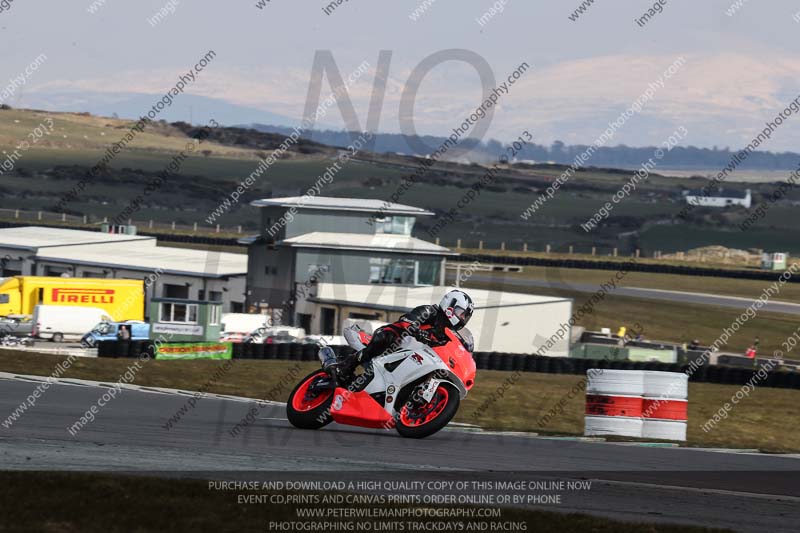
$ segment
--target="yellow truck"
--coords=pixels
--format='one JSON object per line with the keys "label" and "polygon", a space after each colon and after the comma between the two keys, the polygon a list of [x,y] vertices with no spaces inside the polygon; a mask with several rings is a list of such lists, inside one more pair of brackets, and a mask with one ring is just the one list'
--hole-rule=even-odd
{"label": "yellow truck", "polygon": [[74,278],[31,276],[16,276],[7,278],[0,278],[0,317],[12,315],[32,315],[36,305],[91,307],[105,310],[115,321],[136,320],[144,320],[144,284],[143,280],[91,278]]}

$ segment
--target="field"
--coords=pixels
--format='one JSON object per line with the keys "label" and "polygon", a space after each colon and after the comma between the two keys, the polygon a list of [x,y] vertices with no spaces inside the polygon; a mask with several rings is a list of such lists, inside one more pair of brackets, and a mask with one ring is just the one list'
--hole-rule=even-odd
{"label": "field", "polygon": [[[583,431],[584,398],[581,393],[569,395],[581,380],[581,376],[526,373],[516,376],[510,372],[479,371],[475,386],[460,408],[456,421],[477,424],[486,429],[535,432],[564,435],[580,435]],[[775,452],[800,452],[800,428],[785,421],[794,419],[800,390],[759,388],[736,406],[729,417],[712,431],[704,432],[701,428],[708,418],[736,393],[739,387],[691,382],[689,393],[689,421],[687,446],[754,448]],[[266,398],[267,391],[277,385],[290,367],[299,363],[305,373],[319,366],[314,363],[234,360],[234,366],[208,391],[285,402],[289,387],[273,398]],[[220,363],[211,361],[147,361],[136,375],[135,383],[140,385],[197,390],[206,383]],[[34,375],[50,375],[63,356],[13,352],[0,350],[0,371]],[[115,382],[131,362],[120,359],[101,359],[81,358],[75,362],[63,377]],[[567,399],[563,412],[540,427],[539,420],[563,398]],[[490,399],[508,378],[514,383],[497,402]]]}
{"label": "field", "polygon": [[[758,297],[771,282],[756,280],[735,279],[641,272],[628,272],[623,279],[617,282],[617,287],[634,287],[664,290],[694,292],[754,299]],[[594,284],[607,283],[614,275],[613,271],[602,270],[555,268],[526,266],[523,273],[507,273],[508,280],[521,279],[551,280],[560,282],[582,284]],[[783,286],[775,300],[800,303],[800,284],[788,284]]]}
{"label": "field", "polygon": [[[453,245],[460,238],[465,246],[477,246],[479,241],[496,248],[503,241],[512,249],[521,249],[523,243],[540,250],[550,243],[554,250],[565,250],[571,245],[584,252],[595,246],[603,254],[615,247],[626,253],[638,248],[648,254],[717,243],[800,252],[800,230],[792,223],[794,208],[787,204],[777,205],[748,233],[734,228],[747,214],[742,210],[698,211],[688,223],[673,219],[682,206],[681,190],[702,185],[702,180],[653,175],[637,188],[637,193],[616,206],[608,223],[587,234],[579,227],[631,177],[630,171],[583,168],[528,221],[520,216],[563,171],[563,167],[551,165],[518,165],[502,169],[473,202],[439,234],[443,242]],[[76,114],[12,110],[0,111],[0,151],[10,154],[34,127],[50,118],[55,130],[24,153],[12,171],[4,173],[0,193],[4,206],[33,210],[53,208],[62,194],[74,187],[89,168],[95,165],[109,146],[123,136],[132,123],[122,120]],[[195,152],[168,183],[132,217],[137,221],[171,222],[208,228],[205,218],[258,166],[259,159],[272,151],[281,138],[264,138],[260,134],[222,129],[220,137],[202,144],[207,153]],[[89,216],[92,222],[117,215],[190,140],[179,126],[157,123],[147,128],[111,164],[111,174],[93,182],[79,198],[65,206],[69,213]],[[215,221],[225,227],[256,228],[256,210],[248,205],[249,201],[268,196],[302,195],[330,165],[338,150],[311,143],[291,150],[250,187],[236,206]],[[410,157],[364,153],[343,167],[323,191],[324,195],[390,199],[404,176],[412,174],[420,161]],[[442,213],[450,209],[488,171],[485,167],[440,161],[400,197],[398,201]],[[415,234],[432,241],[425,231],[435,222],[420,219]],[[773,184],[749,184],[757,195],[771,192]],[[800,199],[792,190],[787,200]],[[740,188],[744,185],[731,183],[725,186]]]}
{"label": "field", "polygon": [[[615,331],[623,325],[630,329],[637,323],[642,325],[644,339],[665,341],[683,344],[698,338],[703,346],[712,343],[743,311],[735,309],[716,306],[652,300],[615,295],[611,293],[594,308],[594,312],[579,319],[576,324],[592,331],[599,331],[603,326]],[[756,318],[750,319],[729,339],[723,350],[741,354],[751,345],[756,337],[760,337],[759,354],[770,354],[781,348],[781,342],[798,330],[798,320],[796,316],[762,311],[757,314]],[[499,289],[570,298],[574,299],[574,311],[580,307],[592,297],[592,293],[535,287],[525,287],[488,283],[468,282],[463,286],[491,289]]]}

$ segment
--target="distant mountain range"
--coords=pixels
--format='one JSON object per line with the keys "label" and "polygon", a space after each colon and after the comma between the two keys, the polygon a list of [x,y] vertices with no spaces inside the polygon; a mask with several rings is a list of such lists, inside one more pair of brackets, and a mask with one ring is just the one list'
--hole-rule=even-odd
{"label": "distant mountain range", "polygon": [[[721,169],[730,163],[736,152],[729,149],[688,147],[678,146],[666,152],[656,168],[671,169]],[[654,156],[657,147],[633,147],[619,145],[598,148],[584,166],[612,168],[637,168]],[[587,149],[588,145],[566,145],[558,141],[549,146],[530,143],[524,146],[517,156],[517,161],[544,163],[570,164]],[[373,151],[381,153],[396,153],[410,155],[429,155],[446,141],[447,137],[427,136],[418,137],[431,150],[425,154],[416,153],[409,145],[408,137],[402,134],[379,133],[375,135]],[[758,170],[791,170],[800,167],[800,153],[790,152],[775,153],[766,151],[752,153],[739,165],[739,169]],[[471,152],[454,159],[460,162],[493,162],[506,153],[508,146],[496,140],[477,142],[468,139],[460,142],[460,146],[472,146]],[[309,139],[322,144],[344,147],[358,137],[359,133],[330,130],[312,130]],[[245,126],[262,132],[289,135],[293,130],[289,127],[255,123],[250,123]]]}
{"label": "distant mountain range", "polygon": [[[252,128],[261,132],[289,135],[300,121],[285,116],[212,98],[183,93],[180,101],[162,111],[159,118],[171,122],[181,121],[199,125],[206,124],[213,118],[223,125]],[[158,100],[157,95],[132,93],[108,93],[65,90],[61,91],[29,92],[24,97],[24,107],[54,111],[87,112],[96,115],[135,119],[148,111]],[[688,147],[675,147],[657,164],[660,169],[723,169],[730,161],[735,152],[727,149]],[[596,150],[585,166],[612,168],[637,168],[654,155],[655,147],[634,147],[620,145],[603,147]],[[587,145],[567,145],[557,141],[551,145],[527,144],[518,154],[517,161],[544,163],[570,164],[587,149]],[[379,133],[374,136],[374,145],[366,148],[381,153],[396,153],[410,155],[426,155],[434,151],[446,141],[446,137],[425,135],[418,138],[430,150],[422,154],[409,146],[408,136],[397,133]],[[497,140],[479,142],[465,138],[459,142],[460,154],[446,153],[445,159],[466,163],[492,163],[506,152],[507,145]],[[800,154],[792,152],[754,152],[738,166],[740,170],[782,171],[797,168],[800,163]],[[331,146],[346,146],[361,134],[331,129],[329,124],[318,124],[318,129],[312,130],[308,139]]]}

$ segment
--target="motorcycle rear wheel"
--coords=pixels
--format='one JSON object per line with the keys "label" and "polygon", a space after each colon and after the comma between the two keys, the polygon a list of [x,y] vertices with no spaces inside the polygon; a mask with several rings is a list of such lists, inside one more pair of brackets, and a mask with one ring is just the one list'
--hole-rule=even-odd
{"label": "motorcycle rear wheel", "polygon": [[291,393],[287,401],[287,418],[291,424],[300,429],[320,429],[333,421],[330,412],[334,394],[333,389],[319,392],[315,394],[308,391],[310,385],[318,378],[323,378],[329,375],[321,369],[313,372],[301,380]]}
{"label": "motorcycle rear wheel", "polygon": [[411,438],[425,438],[441,430],[450,422],[457,412],[460,402],[459,390],[453,385],[448,383],[442,383],[427,404],[410,408],[405,404],[397,416],[395,428],[401,436]]}

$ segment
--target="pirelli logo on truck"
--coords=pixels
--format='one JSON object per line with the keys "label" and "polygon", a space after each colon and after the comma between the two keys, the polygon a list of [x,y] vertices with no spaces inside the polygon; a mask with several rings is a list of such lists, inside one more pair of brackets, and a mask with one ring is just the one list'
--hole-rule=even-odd
{"label": "pirelli logo on truck", "polygon": [[98,289],[76,288],[54,288],[52,291],[52,302],[57,303],[101,304],[113,304],[116,291],[113,289]]}

